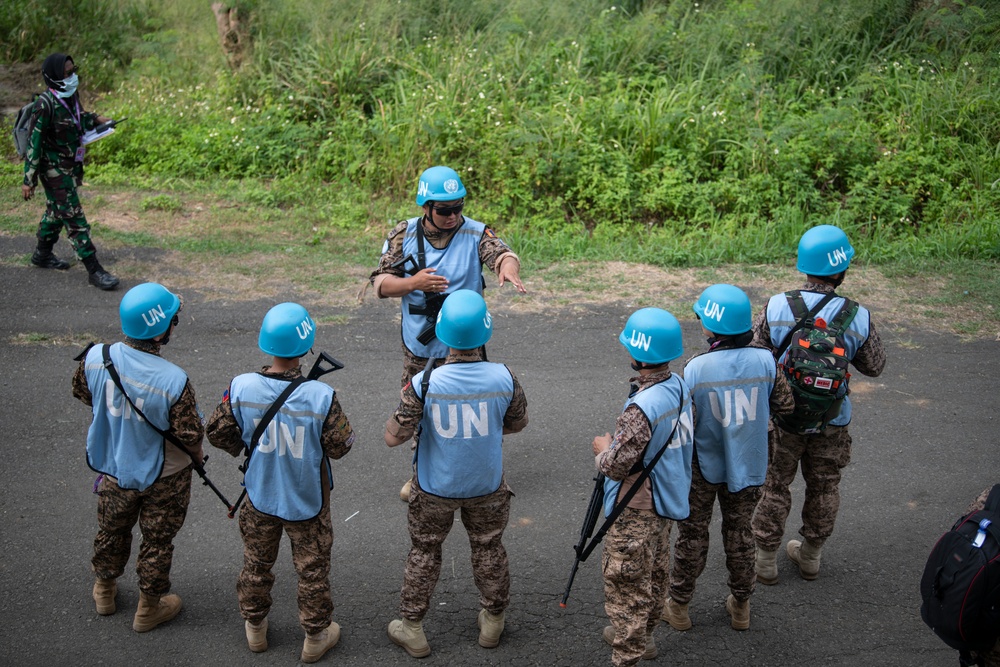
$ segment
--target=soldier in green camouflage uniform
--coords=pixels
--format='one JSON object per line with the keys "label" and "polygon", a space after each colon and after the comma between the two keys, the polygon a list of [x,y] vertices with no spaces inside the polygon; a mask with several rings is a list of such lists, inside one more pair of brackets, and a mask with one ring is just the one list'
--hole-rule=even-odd
{"label": "soldier in green camouflage uniform", "polygon": [[25,160],[22,193],[25,200],[30,200],[40,179],[46,196],[47,206],[37,232],[37,247],[31,259],[33,265],[43,268],[68,269],[69,264],[55,256],[52,251],[63,226],[77,255],[87,268],[91,284],[103,290],[113,290],[120,281],[103,269],[97,258],[88,223],[81,208],[77,187],[82,184],[84,148],[81,144],[82,133],[109,119],[83,111],[78,94],[75,90],[77,78],[74,62],[70,56],[56,53],[49,56],[43,66],[43,79],[47,88],[37,99],[32,112],[35,119]]}
{"label": "soldier in green camouflage uniform", "polygon": [[[185,446],[186,451],[163,441],[162,468],[154,483],[142,490],[120,487],[117,479],[107,474],[102,474],[97,485],[99,530],[95,538],[92,565],[96,578],[93,593],[98,615],[109,615],[116,612],[117,579],[122,575],[130,556],[133,526],[138,522],[142,538],[136,562],[141,601],[132,626],[138,632],[145,632],[173,618],[180,610],[182,602],[176,594],[168,594],[172,585],[169,576],[172,562],[173,540],[184,523],[191,493],[192,456],[200,460],[204,457],[201,445],[204,429],[192,385],[187,380],[179,396],[170,408],[168,430]],[[94,407],[94,392],[99,390],[88,381],[87,371],[103,365],[96,360],[83,358],[72,379],[72,395],[93,409],[95,422],[108,411],[113,411],[115,402],[124,412],[124,398],[110,396]],[[179,309],[179,300],[174,313],[167,309],[167,322],[171,322],[165,331],[152,338],[136,338],[126,335],[124,345],[136,351],[159,357],[161,346],[168,343]],[[90,463],[90,445],[88,441],[88,463]],[[118,370],[125,376],[127,367]],[[128,443],[122,443],[124,448],[131,449]]]}

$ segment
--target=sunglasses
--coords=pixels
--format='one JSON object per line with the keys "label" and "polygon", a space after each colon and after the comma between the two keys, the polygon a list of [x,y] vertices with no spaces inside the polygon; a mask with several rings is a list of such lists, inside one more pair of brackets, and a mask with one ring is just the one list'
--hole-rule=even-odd
{"label": "sunglasses", "polygon": [[464,202],[457,205],[446,207],[433,207],[432,210],[441,216],[446,217],[457,214],[460,214],[464,208]]}

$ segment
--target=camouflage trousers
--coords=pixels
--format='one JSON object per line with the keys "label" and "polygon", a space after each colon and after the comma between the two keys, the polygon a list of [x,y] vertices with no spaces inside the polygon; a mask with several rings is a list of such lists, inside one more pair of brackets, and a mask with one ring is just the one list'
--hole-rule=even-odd
{"label": "camouflage trousers", "polygon": [[115,579],[121,576],[130,556],[133,528],[138,521],[141,535],[141,541],[136,562],[139,590],[151,596],[162,596],[170,591],[170,572],[174,547],[172,542],[184,523],[191,493],[191,469],[187,469],[160,479],[144,491],[122,489],[109,476],[104,476],[98,488],[98,532],[95,538],[92,565],[96,577],[103,579]]}
{"label": "camouflage trousers", "polygon": [[753,518],[752,524],[755,541],[762,550],[775,551],[780,547],[791,505],[790,486],[794,480],[800,463],[805,484],[804,502],[801,514],[802,524],[799,533],[812,544],[819,548],[832,533],[840,502],[839,486],[842,470],[850,461],[852,440],[846,427],[828,426],[821,433],[805,435],[791,434],[779,428],[774,431],[774,448],[773,457],[769,465],[763,494]]}
{"label": "camouflage trousers", "polygon": [[674,547],[674,562],[671,570],[669,596],[678,603],[688,604],[693,596],[696,580],[705,568],[710,541],[709,530],[716,498],[719,502],[722,518],[722,538],[729,578],[727,583],[734,597],[741,601],[749,599],[754,590],[756,580],[755,547],[751,525],[753,514],[762,493],[761,487],[748,487],[734,493],[728,490],[726,484],[712,484],[705,480],[695,457],[692,463],[692,483],[689,496],[690,512],[688,519],[677,523],[678,537]]}
{"label": "camouflage trousers", "polygon": [[333,535],[329,503],[325,504],[318,516],[304,521],[288,521],[260,512],[253,507],[248,498],[240,511],[239,526],[244,545],[244,564],[237,580],[237,595],[242,618],[258,624],[267,616],[272,604],[271,590],[275,579],[272,569],[277,559],[282,532],[287,533],[291,547],[293,564],[298,576],[297,598],[300,624],[307,634],[316,634],[330,625],[333,609],[329,580]]}
{"label": "camouflage trousers", "polygon": [[45,192],[47,203],[45,212],[39,224],[37,235],[40,244],[51,246],[55,244],[61,231],[65,227],[68,239],[80,260],[92,255],[96,252],[90,236],[90,226],[85,217],[78,195],[74,177],[70,175],[63,175],[53,172],[42,175],[40,180]]}
{"label": "camouflage trousers", "polygon": [[615,637],[612,647],[612,664],[617,666],[637,664],[645,651],[646,639],[656,627],[666,598],[669,576],[669,535],[673,522],[658,515],[652,510],[642,510],[626,507],[606,534],[603,547],[603,571],[606,612],[615,630]]}
{"label": "camouflage trousers", "polygon": [[457,509],[469,538],[473,576],[480,595],[480,606],[494,615],[503,612],[509,604],[510,577],[507,553],[502,543],[503,534],[509,519],[512,492],[504,481],[498,490],[488,495],[469,499],[451,499],[438,497],[421,490],[414,476],[408,510],[408,525],[411,541],[411,547],[405,565],[404,580],[400,596],[400,615],[407,620],[420,621],[428,611],[431,597],[440,575],[442,560],[442,546],[454,523],[454,514]]}

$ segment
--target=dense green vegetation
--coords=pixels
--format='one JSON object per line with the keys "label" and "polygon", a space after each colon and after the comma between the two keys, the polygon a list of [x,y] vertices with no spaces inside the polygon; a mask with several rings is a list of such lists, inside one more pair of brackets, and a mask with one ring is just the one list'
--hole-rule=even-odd
{"label": "dense green vegetation", "polygon": [[[92,179],[182,187],[192,179],[255,178],[254,204],[307,208],[331,227],[351,227],[411,214],[416,177],[424,167],[444,162],[460,170],[470,191],[469,214],[499,226],[520,251],[540,257],[609,257],[669,265],[768,260],[787,254],[805,227],[827,222],[847,228],[864,259],[1000,258],[1000,8],[988,0],[781,0],[757,1],[581,0],[571,3],[487,0],[240,0],[254,49],[235,71],[221,52],[208,2],[181,0],[169,3],[99,0],[81,1],[100,22],[80,19],[73,32],[52,8],[65,2],[35,0],[43,19],[11,6],[0,10],[6,58],[27,60],[55,49],[50,34],[66,34],[84,72],[115,72],[100,110],[130,119],[121,132],[95,146]],[[17,31],[17,12],[29,29]]]}

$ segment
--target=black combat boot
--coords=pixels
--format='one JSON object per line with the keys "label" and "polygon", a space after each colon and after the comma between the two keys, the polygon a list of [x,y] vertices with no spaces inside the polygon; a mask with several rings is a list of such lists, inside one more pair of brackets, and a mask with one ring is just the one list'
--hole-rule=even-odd
{"label": "black combat boot", "polygon": [[112,290],[119,285],[119,279],[106,271],[101,265],[94,254],[87,257],[82,260],[89,273],[89,281],[91,285],[103,290]]}
{"label": "black combat boot", "polygon": [[55,242],[39,239],[35,250],[31,258],[32,265],[42,268],[51,269],[66,270],[70,267],[69,263],[58,258],[52,251]]}

